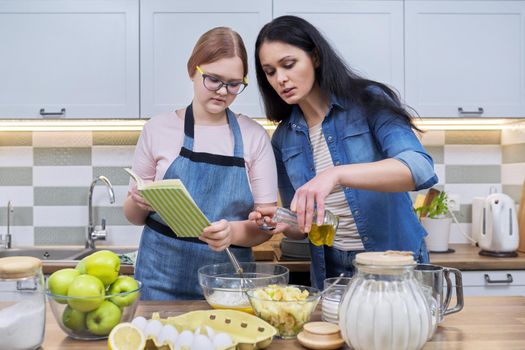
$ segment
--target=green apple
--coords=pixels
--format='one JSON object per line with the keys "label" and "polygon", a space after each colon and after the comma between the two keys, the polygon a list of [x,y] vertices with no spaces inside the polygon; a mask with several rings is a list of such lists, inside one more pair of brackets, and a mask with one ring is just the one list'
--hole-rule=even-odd
{"label": "green apple", "polygon": [[[66,268],[54,272],[48,279],[48,288],[51,293],[55,295],[60,295],[67,296],[68,289],[70,285],[75,278],[80,275],[80,271],[70,268]],[[61,298],[54,298],[58,303],[66,304],[68,300]]]}
{"label": "green apple", "polygon": [[83,258],[82,260],[79,261],[75,268],[77,270],[81,273],[79,274],[86,274],[85,262]]}
{"label": "green apple", "polygon": [[81,331],[86,330],[86,314],[74,309],[69,306],[67,306],[64,311],[62,317],[63,324],[70,329],[74,331],[80,332]]}
{"label": "green apple", "polygon": [[[135,291],[139,288],[139,284],[135,279],[129,276],[119,276],[110,286],[108,292],[110,295]],[[124,294],[124,295],[112,297],[110,299],[113,303],[120,307],[125,307],[131,305],[137,298],[139,294],[138,291],[134,293]]]}
{"label": "green apple", "polygon": [[68,298],[68,304],[75,310],[83,312],[88,312],[94,310],[99,307],[104,300],[105,290],[103,283],[96,277],[88,275],[79,275],[70,283],[68,290],[67,295],[75,298]]}
{"label": "green apple", "polygon": [[122,314],[121,309],[116,305],[109,301],[104,301],[97,309],[88,313],[86,317],[86,322],[88,329],[92,334],[97,335],[108,335],[114,326],[116,326],[120,321]]}
{"label": "green apple", "polygon": [[103,282],[106,287],[108,286],[116,280],[118,276],[120,268],[120,260],[118,255],[108,250],[101,250],[90,255],[83,259],[86,273],[90,275],[99,278]]}

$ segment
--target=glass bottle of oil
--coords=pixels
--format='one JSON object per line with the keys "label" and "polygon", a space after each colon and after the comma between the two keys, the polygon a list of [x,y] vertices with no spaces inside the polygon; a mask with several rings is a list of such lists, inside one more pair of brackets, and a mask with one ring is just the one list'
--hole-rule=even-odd
{"label": "glass bottle of oil", "polygon": [[[317,212],[314,212],[313,220],[310,232],[308,233],[308,237],[312,244],[319,246],[323,245],[332,246],[335,234],[337,230],[340,218],[328,210],[325,210],[323,221],[322,225],[318,226],[317,223]],[[297,214],[286,208],[278,207],[271,221],[285,223],[295,228],[298,228],[297,218]]]}

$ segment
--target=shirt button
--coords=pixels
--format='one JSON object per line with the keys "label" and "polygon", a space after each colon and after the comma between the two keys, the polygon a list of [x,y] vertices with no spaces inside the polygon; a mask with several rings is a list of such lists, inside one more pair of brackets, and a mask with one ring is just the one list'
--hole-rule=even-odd
{"label": "shirt button", "polygon": [[358,216],[359,214],[359,210],[356,210],[354,216]]}
{"label": "shirt button", "polygon": [[365,241],[368,241],[368,237],[364,236],[366,237],[363,237],[364,242]]}
{"label": "shirt button", "polygon": [[336,166],[340,165],[340,162],[338,161],[337,160],[335,164]]}
{"label": "shirt button", "polygon": [[327,138],[329,142],[332,142],[333,138],[332,136],[328,136],[328,138]]}
{"label": "shirt button", "polygon": [[292,127],[295,128],[296,128],[296,124],[292,124]]}

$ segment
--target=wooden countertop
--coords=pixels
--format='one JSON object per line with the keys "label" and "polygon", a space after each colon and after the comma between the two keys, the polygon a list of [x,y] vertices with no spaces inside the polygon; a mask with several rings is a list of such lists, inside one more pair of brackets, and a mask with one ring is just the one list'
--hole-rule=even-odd
{"label": "wooden countertop", "polygon": [[[465,297],[465,308],[459,313],[446,316],[444,321],[438,328],[433,338],[425,345],[424,350],[438,350],[451,349],[472,350],[525,349],[525,297]],[[59,327],[48,307],[45,337],[43,350],[98,349],[107,349],[107,341],[81,341],[68,338]],[[140,315],[149,318],[153,312],[160,312],[162,317],[175,316],[190,311],[201,309],[210,309],[206,301],[179,301],[177,302],[140,302],[136,315]],[[304,349],[296,340],[281,340],[275,339],[267,350],[281,350]],[[313,316],[312,320],[320,320],[320,308],[318,308]],[[349,349],[346,345],[343,349]]]}
{"label": "wooden countertop", "polygon": [[[433,264],[460,269],[464,271],[471,270],[525,270],[525,254],[519,252],[517,257],[511,258],[503,258],[489,257],[478,255],[480,248],[467,244],[450,244],[450,248],[454,249],[455,253],[430,253],[430,262]],[[274,262],[278,263],[287,267],[292,271],[309,271],[310,261],[285,260],[280,258],[281,256],[278,244],[273,243],[273,247],[276,254]]]}
{"label": "wooden countertop", "polygon": [[451,244],[450,248],[454,249],[455,253],[439,253],[441,254],[430,253],[430,259],[431,263],[443,266],[456,268],[462,270],[525,270],[525,254],[519,252],[517,257],[509,258],[488,257],[479,255],[480,248],[467,244]]}
{"label": "wooden countertop", "polygon": [[[478,253],[480,248],[467,244],[451,244],[450,248],[454,249],[455,253],[441,254],[430,253],[430,260],[432,264],[456,268],[464,271],[471,270],[525,270],[525,253],[518,253],[518,257],[512,258],[500,258],[481,256]],[[253,248],[254,259],[258,261],[273,262],[286,266],[293,272],[308,272],[310,267],[310,261],[302,260],[287,260],[281,259],[279,244],[281,237],[277,236],[258,246]],[[75,266],[77,262],[67,261],[44,261],[44,273],[51,273],[62,268]],[[121,270],[123,274],[133,275],[133,266],[129,265],[122,265]]]}

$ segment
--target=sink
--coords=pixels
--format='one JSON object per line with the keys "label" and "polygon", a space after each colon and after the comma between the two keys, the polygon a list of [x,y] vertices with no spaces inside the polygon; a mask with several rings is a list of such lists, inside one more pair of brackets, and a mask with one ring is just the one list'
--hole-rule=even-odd
{"label": "sink", "polygon": [[137,248],[131,248],[105,247],[103,248],[95,248],[94,250],[90,249],[84,249],[73,257],[73,260],[80,260],[89,255],[95,252],[102,250],[110,250],[117,254],[118,255],[125,254],[133,252],[137,250]]}
{"label": "sink", "polygon": [[38,258],[42,260],[73,260],[75,256],[79,254],[84,252],[85,248],[71,248],[49,247],[14,247],[16,248],[2,249],[0,251],[0,258],[4,257],[15,256],[29,256]]}
{"label": "sink", "polygon": [[112,251],[119,255],[128,253],[138,250],[135,248],[130,248],[108,247],[92,249],[81,247],[40,247],[37,246],[33,247],[18,247],[7,249],[0,249],[0,258],[12,256],[29,256],[38,258],[42,260],[80,260],[96,251],[107,249]]}

